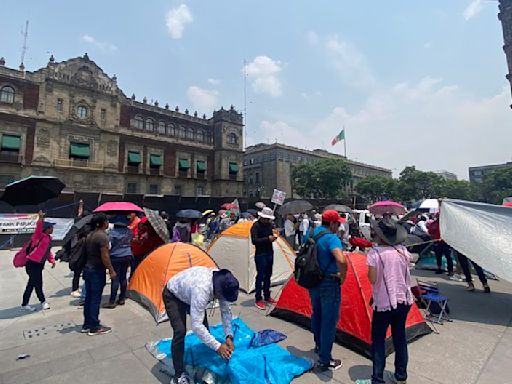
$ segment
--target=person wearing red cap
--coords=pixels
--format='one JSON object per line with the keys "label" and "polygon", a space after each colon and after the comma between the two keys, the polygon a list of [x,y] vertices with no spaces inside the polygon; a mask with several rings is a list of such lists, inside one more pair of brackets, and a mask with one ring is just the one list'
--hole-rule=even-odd
{"label": "person wearing red cap", "polygon": [[309,289],[312,308],[311,324],[315,343],[315,351],[319,357],[316,367],[323,372],[330,369],[335,370],[342,366],[341,360],[332,358],[331,351],[335,339],[336,329],[340,311],[341,297],[341,289],[346,273],[346,261],[342,252],[343,247],[340,238],[336,235],[343,220],[336,210],[325,210],[322,215],[322,225],[316,228],[313,233],[313,237],[316,241],[318,264],[325,278],[316,287]]}

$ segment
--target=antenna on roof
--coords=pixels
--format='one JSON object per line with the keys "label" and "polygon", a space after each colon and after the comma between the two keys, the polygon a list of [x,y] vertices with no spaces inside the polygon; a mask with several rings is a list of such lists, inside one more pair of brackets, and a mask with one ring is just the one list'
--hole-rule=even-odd
{"label": "antenna on roof", "polygon": [[20,66],[24,66],[24,62],[26,53],[28,48],[27,46],[28,30],[29,22],[27,19],[26,21],[24,30],[21,31],[23,38],[23,44],[21,52],[21,62]]}

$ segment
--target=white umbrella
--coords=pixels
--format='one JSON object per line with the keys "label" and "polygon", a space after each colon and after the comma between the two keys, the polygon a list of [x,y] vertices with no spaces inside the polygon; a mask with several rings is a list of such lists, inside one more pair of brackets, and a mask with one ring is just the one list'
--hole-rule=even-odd
{"label": "white umbrella", "polygon": [[439,203],[437,199],[427,199],[423,201],[419,207],[419,209],[427,209],[431,212],[435,212],[439,210]]}

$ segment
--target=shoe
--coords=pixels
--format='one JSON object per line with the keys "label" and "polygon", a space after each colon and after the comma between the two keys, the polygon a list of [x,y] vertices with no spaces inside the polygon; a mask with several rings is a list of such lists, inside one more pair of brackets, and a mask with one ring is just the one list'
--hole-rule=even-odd
{"label": "shoe", "polygon": [[116,305],[115,303],[109,303],[111,302],[102,304],[102,308],[109,309],[113,309],[117,306]]}
{"label": "shoe", "polygon": [[124,299],[120,299],[117,301],[117,305],[125,305],[125,301]]}
{"label": "shoe", "polygon": [[110,327],[102,326],[100,324],[100,327],[94,330],[90,329],[88,333],[89,336],[102,335],[107,334],[112,332],[112,330]]}
{"label": "shoe", "polygon": [[448,271],[447,276],[451,278],[452,276],[453,278],[454,274],[453,272],[449,272]]}
{"label": "shoe", "polygon": [[50,308],[50,307],[49,303],[45,301],[45,302],[42,303],[42,309],[45,310],[49,310]]}
{"label": "shoe", "polygon": [[453,281],[455,281],[462,282],[463,280],[461,276],[462,275],[456,274],[454,274],[448,278]]}
{"label": "shoe", "polygon": [[405,380],[397,380],[394,374],[388,371],[386,371],[386,375],[389,382],[393,384],[407,384],[407,381]]}
{"label": "shoe", "polygon": [[473,283],[468,283],[468,287],[467,285],[466,290],[471,292],[475,291],[475,288]]}
{"label": "shoe", "polygon": [[489,286],[488,285],[484,285],[483,288],[484,288],[484,292],[486,293],[490,293],[491,291]]}
{"label": "shoe", "polygon": [[440,275],[438,274],[443,274],[443,271],[438,269],[438,270],[435,271],[435,274]]}
{"label": "shoe", "polygon": [[170,383],[173,384],[190,384],[190,381],[188,377],[184,372],[179,378],[174,377],[171,381]]}
{"label": "shoe", "polygon": [[330,369],[335,371],[342,367],[343,365],[340,359],[331,359],[330,363],[327,363],[329,364],[319,362],[316,364],[316,368],[321,371],[326,371]]}
{"label": "shoe", "polygon": [[272,298],[268,298],[270,299],[266,299],[265,302],[268,304],[273,305],[277,304],[277,301]]}
{"label": "shoe", "polygon": [[29,312],[33,312],[37,309],[29,305],[24,305],[26,306],[21,306],[21,310]]}
{"label": "shoe", "polygon": [[71,296],[76,298],[80,298],[81,294],[79,290],[75,290],[77,291],[72,291],[71,294]]}
{"label": "shoe", "polygon": [[81,331],[81,333],[89,333],[90,331],[90,327],[88,327],[82,326]]}
{"label": "shoe", "polygon": [[83,300],[79,300],[77,305],[80,307],[83,307],[85,303],[85,301]]}
{"label": "shoe", "polygon": [[258,300],[258,301],[253,304],[257,307],[256,308],[263,310],[261,311],[264,311],[266,309],[265,304],[266,303],[262,300]]}

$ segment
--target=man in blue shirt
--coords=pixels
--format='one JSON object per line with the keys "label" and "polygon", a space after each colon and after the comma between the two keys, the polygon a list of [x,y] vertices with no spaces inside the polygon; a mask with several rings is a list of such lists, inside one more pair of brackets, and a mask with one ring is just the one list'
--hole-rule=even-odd
{"label": "man in blue shirt", "polygon": [[332,358],[331,352],[336,333],[336,325],[339,318],[341,299],[341,287],[346,275],[346,261],[342,251],[343,247],[340,239],[337,235],[342,219],[336,210],[325,210],[322,215],[322,225],[314,229],[313,236],[325,232],[317,241],[317,256],[320,269],[324,272],[324,279],[316,287],[309,289],[312,306],[312,314],[311,321],[315,344],[315,352],[320,356],[316,368],[323,371],[330,369],[336,370],[342,366],[341,360]]}

